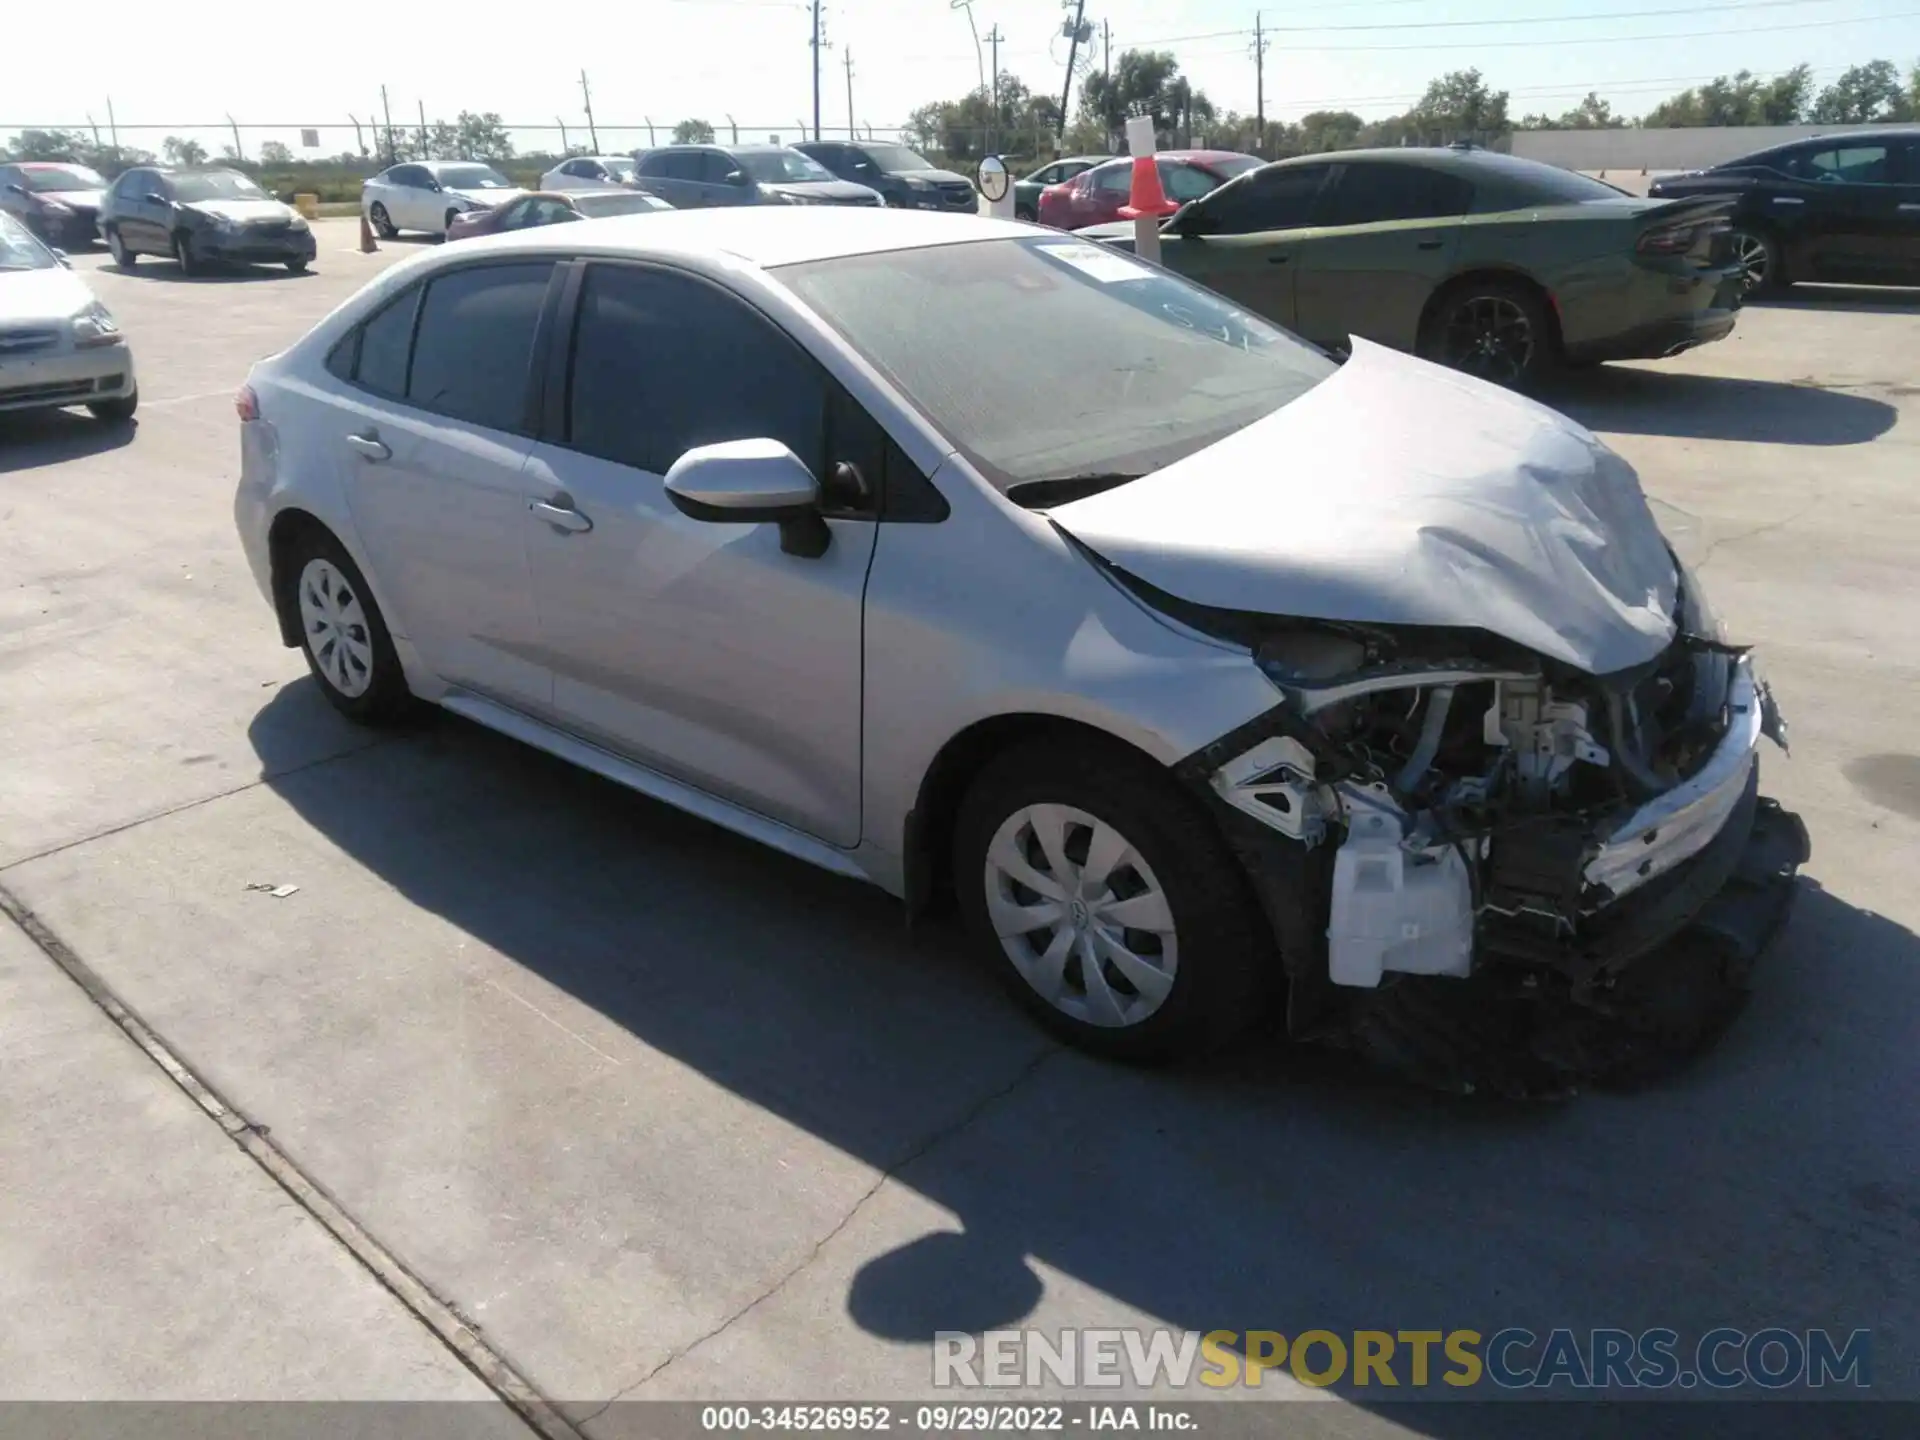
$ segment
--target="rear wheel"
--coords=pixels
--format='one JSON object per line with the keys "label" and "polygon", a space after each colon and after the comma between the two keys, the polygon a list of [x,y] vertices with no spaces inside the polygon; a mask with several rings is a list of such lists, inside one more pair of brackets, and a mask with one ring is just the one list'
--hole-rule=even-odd
{"label": "rear wheel", "polygon": [[1551,328],[1545,306],[1532,289],[1513,282],[1491,279],[1464,283],[1443,295],[1430,314],[1420,337],[1419,350],[1425,358],[1503,386],[1522,388],[1539,380],[1554,364]]}
{"label": "rear wheel", "polygon": [[385,725],[405,718],[413,703],[395,647],[380,611],[359,570],[338,540],[325,530],[313,528],[293,542],[287,555],[288,589],[281,602],[292,607],[309,667],[330,704],[350,718],[367,725]]}
{"label": "rear wheel", "polygon": [[1736,227],[1728,234],[1732,259],[1741,267],[1743,291],[1748,294],[1784,289],[1791,283],[1786,275],[1778,244],[1770,234],[1756,227]]}
{"label": "rear wheel", "polygon": [[1265,998],[1264,979],[1277,973],[1273,939],[1236,863],[1206,815],[1145,761],[1121,748],[1038,742],[1016,748],[988,764],[962,804],[954,845],[955,886],[975,943],[1015,998],[1061,1038],[1092,1053],[1135,1062],[1174,1058],[1216,1049],[1258,1018]]}
{"label": "rear wheel", "polygon": [[377,201],[370,207],[369,218],[370,222],[380,238],[391,240],[397,237],[399,233],[383,203]]}

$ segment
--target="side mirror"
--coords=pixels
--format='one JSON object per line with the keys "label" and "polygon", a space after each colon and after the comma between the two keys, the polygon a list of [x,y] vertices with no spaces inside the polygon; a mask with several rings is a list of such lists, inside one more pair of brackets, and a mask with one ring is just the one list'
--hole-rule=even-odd
{"label": "side mirror", "polygon": [[1184,238],[1200,238],[1219,229],[1218,221],[1202,207],[1189,203],[1185,210],[1175,216],[1168,226],[1170,231]]}
{"label": "side mirror", "polygon": [[743,170],[733,170],[726,176],[726,183],[733,186],[745,188],[750,186],[752,182]]}
{"label": "side mirror", "polygon": [[52,252],[57,261],[62,267],[71,269],[72,267],[70,259],[67,252],[63,249],[55,248]]}
{"label": "side mirror", "polygon": [[166,196],[158,192],[148,191],[144,197],[145,202],[160,205],[166,205],[170,203]]}
{"label": "side mirror", "polygon": [[817,478],[784,444],[774,439],[755,438],[695,447],[678,458],[665,475],[665,492],[678,511],[697,521],[741,524],[778,523],[783,553],[816,559],[826,552],[832,536],[819,510],[820,488]]}
{"label": "side mirror", "polygon": [[5,188],[7,192],[17,194],[24,196],[28,193],[24,185],[19,183],[9,183]]}

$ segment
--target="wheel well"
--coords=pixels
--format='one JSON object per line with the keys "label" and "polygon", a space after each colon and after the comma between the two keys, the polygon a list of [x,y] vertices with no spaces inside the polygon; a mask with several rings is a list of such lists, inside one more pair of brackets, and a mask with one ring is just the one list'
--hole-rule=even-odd
{"label": "wheel well", "polygon": [[905,821],[903,864],[905,897],[910,917],[935,910],[951,900],[952,843],[960,806],[978,774],[992,760],[1014,746],[1047,739],[1082,747],[1090,745],[1122,750],[1159,769],[1159,765],[1143,750],[1096,726],[1057,716],[1029,713],[998,715],[978,722],[951,738],[936,756],[922,780],[914,807]]}
{"label": "wheel well", "polygon": [[1521,272],[1495,268],[1481,268],[1452,277],[1438,288],[1430,298],[1421,315],[1417,332],[1420,341],[1424,341],[1429,325],[1445,301],[1458,291],[1474,284],[1497,282],[1517,287],[1533,294],[1541,303],[1548,319],[1549,338],[1555,355],[1564,355],[1564,345],[1558,304],[1551,292],[1531,277]]}
{"label": "wheel well", "polygon": [[294,581],[291,558],[300,542],[315,534],[331,537],[331,532],[324,523],[306,511],[290,508],[280,512],[273,521],[268,536],[271,584],[275,609],[283,644],[295,649],[301,644],[301,635],[292,593]]}

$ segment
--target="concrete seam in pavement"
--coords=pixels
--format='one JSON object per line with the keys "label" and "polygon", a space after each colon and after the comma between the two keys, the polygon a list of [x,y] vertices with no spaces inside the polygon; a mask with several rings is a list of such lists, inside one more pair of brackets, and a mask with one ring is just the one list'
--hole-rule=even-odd
{"label": "concrete seam in pavement", "polygon": [[0,884],[0,913],[4,913],[48,959],[64,972],[110,1020],[311,1217],[327,1230],[382,1287],[428,1328],[443,1345],[536,1432],[550,1440],[586,1440],[537,1388],[479,1336],[477,1326],[441,1297],[365,1229],[326,1190],[269,1138],[268,1127],[254,1124],[179,1057],[156,1031],[120,1000],[102,978],[63,941],[17,894]]}
{"label": "concrete seam in pavement", "polygon": [[1005,1084],[981,1097],[951,1122],[930,1134],[899,1160],[887,1166],[833,1227],[811,1246],[808,1253],[766,1287],[708,1331],[675,1350],[578,1422],[583,1427],[609,1408],[649,1383],[679,1360],[718,1337],[805,1272],[888,1183],[944,1142],[966,1130],[989,1110],[1026,1084],[1050,1060],[1063,1052],[1051,1044],[1034,1055]]}
{"label": "concrete seam in pavement", "polygon": [[305,762],[212,794],[189,800],[81,837],[60,843],[0,865],[0,873],[164,819],[184,813],[306,771],[359,755],[388,742],[383,739],[372,739],[346,750]]}

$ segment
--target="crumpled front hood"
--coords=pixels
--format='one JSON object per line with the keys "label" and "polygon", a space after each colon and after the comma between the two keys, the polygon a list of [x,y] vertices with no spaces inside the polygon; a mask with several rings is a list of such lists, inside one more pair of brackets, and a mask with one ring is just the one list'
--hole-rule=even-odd
{"label": "crumpled front hood", "polygon": [[1597,675],[1653,659],[1674,639],[1675,566],[1632,468],[1584,428],[1531,400],[1357,338],[1343,369],[1276,413],[1159,472],[1050,511],[1056,523],[1105,559],[1162,591],[1201,605],[1278,615],[1383,624],[1480,628]]}
{"label": "crumpled front hood", "polygon": [[290,219],[296,213],[289,207],[272,199],[219,199],[190,202],[187,208],[209,216],[215,216],[242,223],[257,221],[280,221]]}
{"label": "crumpled front hood", "polygon": [[44,269],[0,272],[0,329],[54,324],[61,325],[92,303],[95,297],[87,285],[70,270],[57,266]]}

